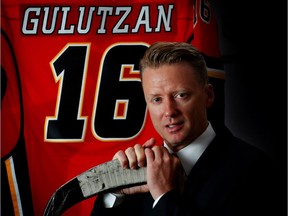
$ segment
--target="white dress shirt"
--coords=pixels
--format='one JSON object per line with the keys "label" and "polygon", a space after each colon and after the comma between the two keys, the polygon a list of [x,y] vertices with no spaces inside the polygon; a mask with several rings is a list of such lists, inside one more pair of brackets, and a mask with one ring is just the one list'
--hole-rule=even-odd
{"label": "white dress shirt", "polygon": [[168,150],[171,153],[177,154],[177,155],[180,160],[184,170],[187,176],[188,176],[193,167],[204,151],[214,138],[216,134],[210,123],[209,124],[205,131],[197,138],[191,143],[182,149],[177,152],[173,152],[167,145],[164,141],[164,145]]}
{"label": "white dress shirt", "polygon": [[[173,152],[167,145],[164,141],[164,145],[168,150],[171,153],[177,154],[178,157],[182,165],[185,172],[186,176],[188,176],[193,167],[202,154],[214,138],[216,134],[209,121],[208,126],[204,132],[190,144],[188,145],[184,148],[177,152]],[[118,195],[111,193],[106,193],[108,194],[104,194],[104,205],[106,208],[110,208],[115,206],[121,203],[124,199],[124,195]],[[154,207],[160,199],[164,194],[160,196],[154,201],[153,206]]]}

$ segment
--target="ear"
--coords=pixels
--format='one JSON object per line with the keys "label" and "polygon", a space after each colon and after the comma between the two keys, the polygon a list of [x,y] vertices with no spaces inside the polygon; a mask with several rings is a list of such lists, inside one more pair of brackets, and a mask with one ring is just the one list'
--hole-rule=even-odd
{"label": "ear", "polygon": [[208,84],[205,86],[206,102],[206,107],[209,108],[213,103],[215,99],[214,90],[214,88],[212,84]]}

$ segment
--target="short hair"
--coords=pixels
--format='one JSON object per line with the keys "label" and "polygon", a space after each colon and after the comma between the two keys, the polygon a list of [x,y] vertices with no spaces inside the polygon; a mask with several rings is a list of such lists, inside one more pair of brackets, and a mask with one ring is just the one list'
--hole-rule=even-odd
{"label": "short hair", "polygon": [[157,68],[161,66],[166,64],[168,65],[175,64],[183,62],[186,62],[190,64],[192,68],[194,68],[197,77],[200,84],[205,85],[208,81],[208,74],[205,61],[203,55],[194,47],[190,44],[183,42],[156,42],[149,47],[144,54],[140,61],[139,66],[141,77],[142,79],[143,71],[147,68]]}

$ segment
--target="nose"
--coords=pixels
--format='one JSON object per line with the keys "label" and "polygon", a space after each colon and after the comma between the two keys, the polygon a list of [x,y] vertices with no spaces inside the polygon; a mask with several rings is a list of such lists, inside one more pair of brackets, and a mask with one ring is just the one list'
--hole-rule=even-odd
{"label": "nose", "polygon": [[176,101],[174,101],[170,99],[169,99],[165,101],[164,112],[164,116],[168,118],[174,117],[177,113],[177,106],[175,102]]}

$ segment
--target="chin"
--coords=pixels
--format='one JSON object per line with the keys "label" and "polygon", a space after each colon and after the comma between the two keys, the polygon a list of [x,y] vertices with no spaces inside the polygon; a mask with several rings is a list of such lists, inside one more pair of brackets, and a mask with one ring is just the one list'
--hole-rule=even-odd
{"label": "chin", "polygon": [[166,139],[166,140],[171,146],[175,147],[181,145],[182,142],[183,144],[183,140],[182,139],[178,139],[172,138],[173,139],[169,138],[171,139]]}

